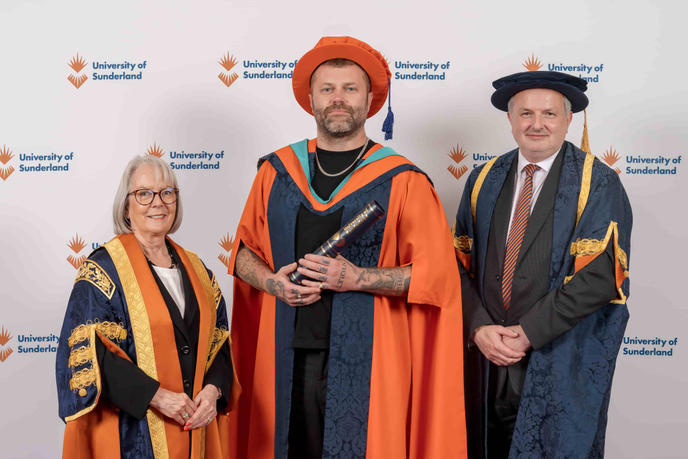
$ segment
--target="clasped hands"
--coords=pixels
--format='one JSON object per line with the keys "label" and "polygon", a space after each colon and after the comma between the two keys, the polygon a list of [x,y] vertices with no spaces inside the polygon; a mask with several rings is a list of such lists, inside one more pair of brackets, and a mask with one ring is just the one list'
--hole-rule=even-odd
{"label": "clasped hands", "polygon": [[473,340],[486,358],[496,365],[501,366],[508,366],[516,363],[524,357],[526,352],[531,346],[530,342],[520,325],[505,327],[497,325],[485,325],[476,329]]}
{"label": "clasped hands", "polygon": [[[297,262],[284,266],[271,277],[266,280],[266,291],[291,306],[303,306],[311,304],[319,300],[322,290],[326,289],[339,292],[354,290],[358,279],[358,268],[342,256],[331,258],[309,254]],[[309,278],[303,281],[303,286],[292,283],[288,276],[296,270]]]}
{"label": "clasped hands", "polygon": [[211,384],[207,384],[192,401],[185,393],[177,393],[160,387],[150,402],[150,406],[156,409],[165,416],[175,420],[178,423],[183,426],[185,431],[191,430],[206,426],[217,416],[217,401],[220,393],[218,388]]}

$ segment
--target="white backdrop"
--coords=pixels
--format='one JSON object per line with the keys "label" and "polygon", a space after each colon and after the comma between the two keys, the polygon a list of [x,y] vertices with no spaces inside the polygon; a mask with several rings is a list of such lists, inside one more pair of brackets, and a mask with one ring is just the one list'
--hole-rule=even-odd
{"label": "white backdrop", "polygon": [[[369,43],[387,57],[392,70],[392,104],[396,117],[394,140],[386,143],[412,160],[432,177],[449,219],[453,221],[467,174],[461,172],[515,147],[506,116],[489,105],[493,79],[523,70],[527,60],[546,70],[562,65],[568,73],[590,77],[588,121],[592,151],[618,169],[636,214],[632,245],[630,321],[618,363],[610,411],[607,447],[608,458],[685,458],[682,437],[688,427],[684,392],[688,379],[685,349],[686,305],[681,267],[688,253],[684,197],[686,193],[685,138],[688,126],[688,93],[685,88],[686,4],[629,0],[446,2],[299,1],[114,2],[3,0],[0,4],[0,370],[0,458],[57,458],[61,453],[63,426],[57,415],[53,351],[76,270],[72,265],[112,237],[111,205],[122,170],[131,157],[157,146],[168,162],[185,165],[179,154],[212,152],[216,169],[176,170],[185,202],[185,220],[174,240],[199,254],[215,273],[226,294],[233,284],[220,257],[229,255],[220,243],[234,234],[260,156],[315,134],[314,121],[294,102],[289,75],[291,65],[323,35],[351,35]],[[385,109],[367,122],[368,135],[380,142]],[[575,115],[567,138],[579,145],[583,119]],[[629,355],[644,348],[671,351],[671,355]],[[432,70],[401,68],[401,64],[430,64]],[[285,78],[248,78],[263,71]],[[673,172],[669,174],[636,173],[647,168]],[[664,346],[631,341],[665,339]],[[224,67],[218,62],[226,55],[237,65]],[[126,79],[96,79],[109,74],[130,76]],[[280,62],[280,69],[249,66]],[[427,73],[437,79],[414,79],[408,76]],[[68,170],[31,170],[52,165]],[[111,64],[125,65],[124,69],[101,68]],[[46,352],[25,352],[38,346]]]}

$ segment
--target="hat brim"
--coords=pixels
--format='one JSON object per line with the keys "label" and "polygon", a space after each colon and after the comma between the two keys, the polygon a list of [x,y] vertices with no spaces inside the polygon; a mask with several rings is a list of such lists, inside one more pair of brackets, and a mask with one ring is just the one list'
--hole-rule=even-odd
{"label": "hat brim", "polygon": [[588,106],[589,101],[586,95],[580,90],[566,83],[548,82],[524,82],[526,83],[515,84],[506,86],[495,91],[491,98],[492,105],[500,110],[508,112],[508,102],[513,96],[522,91],[530,89],[550,89],[558,92],[564,95],[571,103],[571,109],[574,114],[583,110]]}
{"label": "hat brim", "polygon": [[373,97],[372,103],[367,116],[369,118],[376,114],[384,105],[387,97],[389,84],[387,71],[379,60],[369,52],[357,46],[344,43],[338,43],[318,47],[307,52],[298,62],[293,72],[292,83],[294,94],[298,103],[306,112],[313,115],[309,100],[310,88],[310,80],[313,72],[325,61],[338,58],[348,59],[358,64],[367,73],[370,80]]}

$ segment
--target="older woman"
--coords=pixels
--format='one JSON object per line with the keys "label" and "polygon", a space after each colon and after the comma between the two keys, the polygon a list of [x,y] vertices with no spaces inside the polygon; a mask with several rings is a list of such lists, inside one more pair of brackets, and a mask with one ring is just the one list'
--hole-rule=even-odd
{"label": "older woman", "polygon": [[184,250],[166,236],[181,227],[182,203],[175,174],[168,164],[155,156],[141,156],[133,159],[124,171],[113,207],[115,238],[93,252],[80,268],[69,301],[59,343],[56,367],[60,417],[66,422],[63,458],[216,459],[228,458],[228,426],[226,413],[234,407],[240,389],[233,368],[225,302],[214,276],[194,253]]}

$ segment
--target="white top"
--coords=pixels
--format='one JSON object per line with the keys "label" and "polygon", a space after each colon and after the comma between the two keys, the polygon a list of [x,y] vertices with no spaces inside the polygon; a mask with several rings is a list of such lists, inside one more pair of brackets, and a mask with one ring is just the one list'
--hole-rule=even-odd
{"label": "white top", "polygon": [[180,270],[177,268],[164,268],[153,265],[153,267],[180,311],[182,318],[184,317],[185,309],[185,302],[182,279]]}
{"label": "white top", "polygon": [[[540,168],[533,173],[533,195],[531,199],[531,214],[545,181],[554,161],[560,152],[557,153],[544,160],[534,164]],[[524,157],[519,148],[518,157],[517,173],[515,185],[511,213],[509,221],[509,225],[507,231],[507,241],[511,226],[518,202],[518,199],[525,183],[526,175],[524,169],[530,162]]]}

